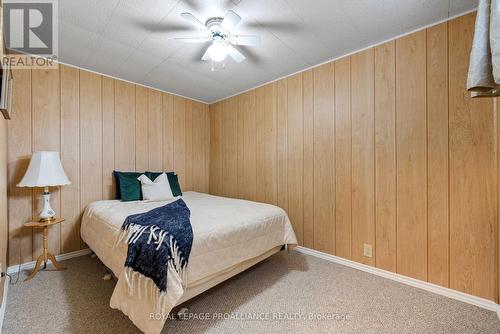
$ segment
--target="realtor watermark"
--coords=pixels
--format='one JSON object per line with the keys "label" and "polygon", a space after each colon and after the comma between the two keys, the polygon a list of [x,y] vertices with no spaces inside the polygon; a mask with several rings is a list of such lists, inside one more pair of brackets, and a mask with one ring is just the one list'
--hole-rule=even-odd
{"label": "realtor watermark", "polygon": [[165,320],[169,319],[190,320],[206,321],[213,320],[251,321],[350,321],[350,315],[346,313],[316,313],[312,312],[308,313],[292,312],[253,312],[247,313],[223,312],[217,313],[203,312],[199,313],[191,312],[185,312],[177,315],[157,313],[150,313],[149,316],[151,320]]}
{"label": "realtor watermark", "polygon": [[59,48],[58,41],[58,0],[3,0],[3,31],[6,48],[11,51],[10,54],[3,57],[2,62],[4,66],[19,69],[48,68],[57,68],[57,61]]}

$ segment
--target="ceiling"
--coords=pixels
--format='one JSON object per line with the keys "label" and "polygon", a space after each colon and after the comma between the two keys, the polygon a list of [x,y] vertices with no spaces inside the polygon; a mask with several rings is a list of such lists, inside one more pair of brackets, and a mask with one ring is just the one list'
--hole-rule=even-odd
{"label": "ceiling", "polygon": [[[213,102],[298,71],[448,18],[469,11],[477,6],[477,0],[257,0],[59,0],[59,57],[61,62],[206,102]],[[237,47],[248,59],[239,64],[228,58],[225,69],[218,68],[212,73],[210,63],[200,60],[208,44],[187,44],[176,41],[173,37],[187,37],[196,36],[196,31],[179,15],[183,12],[191,12],[202,21],[215,16],[223,16],[228,9],[232,9],[243,18],[235,31],[236,34],[255,34],[261,36],[261,45],[253,47]]]}

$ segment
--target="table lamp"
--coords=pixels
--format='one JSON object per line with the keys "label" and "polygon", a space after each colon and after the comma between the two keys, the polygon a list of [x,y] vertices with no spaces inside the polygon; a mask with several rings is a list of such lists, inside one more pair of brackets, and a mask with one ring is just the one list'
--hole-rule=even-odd
{"label": "table lamp", "polygon": [[55,213],[50,204],[50,196],[49,187],[68,185],[71,184],[64,171],[59,156],[59,152],[41,151],[33,153],[27,170],[18,187],[44,187],[43,200],[43,208],[39,216],[39,221],[43,222],[50,221],[55,219]]}

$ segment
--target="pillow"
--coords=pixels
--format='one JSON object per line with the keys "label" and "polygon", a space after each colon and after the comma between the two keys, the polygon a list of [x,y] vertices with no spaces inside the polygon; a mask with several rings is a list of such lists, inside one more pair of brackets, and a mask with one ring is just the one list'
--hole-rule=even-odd
{"label": "pillow", "polygon": [[[113,171],[113,175],[115,180],[115,199],[121,199],[120,182],[120,177],[119,179],[120,174],[121,174],[126,177],[130,177],[131,178],[136,179],[141,175],[145,173],[131,172],[129,172]],[[139,187],[140,187],[140,182],[137,182]]]}
{"label": "pillow", "polygon": [[156,200],[156,201],[173,199],[174,197],[171,190],[167,175],[164,172],[153,181],[152,182],[150,178],[143,174],[138,179],[141,183],[142,194],[144,200]]}
{"label": "pillow", "polygon": [[[174,197],[181,196],[182,196],[182,192],[179,183],[177,174],[173,172],[166,172],[171,189],[172,193]],[[161,175],[163,172],[146,172],[146,174],[150,179],[154,181],[157,177]]]}
{"label": "pillow", "polygon": [[121,196],[119,184],[119,171],[113,171],[113,175],[115,182],[115,198],[116,200],[121,199]]}
{"label": "pillow", "polygon": [[124,172],[114,171],[115,178],[116,182],[116,199],[120,199],[123,201],[136,201],[142,199],[141,188],[141,183],[136,179],[140,176],[145,173],[131,172]]}

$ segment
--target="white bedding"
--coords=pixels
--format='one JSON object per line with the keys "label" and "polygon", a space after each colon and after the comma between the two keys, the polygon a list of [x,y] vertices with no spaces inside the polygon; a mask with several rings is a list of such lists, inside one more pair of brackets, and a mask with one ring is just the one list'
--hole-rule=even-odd
{"label": "white bedding", "polygon": [[[295,245],[297,241],[288,217],[284,211],[276,206],[248,201],[225,198],[194,192],[186,192],[182,197],[191,212],[191,222],[193,230],[193,244],[187,271],[187,282],[183,283],[188,289],[203,283],[207,279],[243,262],[260,256],[277,246],[286,244]],[[128,246],[121,244],[116,248],[115,244],[125,218],[132,214],[145,212],[168,203],[168,201],[156,202],[141,201],[133,202],[123,202],[113,200],[94,202],[87,207],[82,220],[81,233],[82,238],[104,263],[119,278],[124,266]],[[119,308],[144,332],[158,332],[158,321],[150,320],[148,309],[153,309],[140,301],[123,303]]]}

